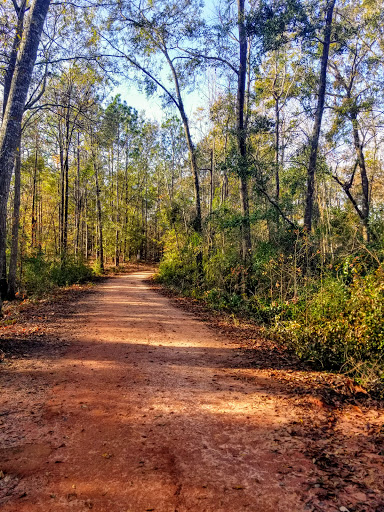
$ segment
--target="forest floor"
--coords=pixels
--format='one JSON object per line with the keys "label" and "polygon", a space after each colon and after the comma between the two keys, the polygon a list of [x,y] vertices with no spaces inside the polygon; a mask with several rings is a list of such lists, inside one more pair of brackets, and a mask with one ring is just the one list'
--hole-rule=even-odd
{"label": "forest floor", "polygon": [[94,286],[78,286],[62,292],[53,300],[8,307],[7,315],[0,324],[0,346],[2,357],[0,368],[0,507],[3,512],[37,512],[92,509],[98,512],[294,512],[305,511],[384,512],[384,405],[376,401],[346,377],[312,371],[282,349],[261,338],[256,327],[245,323],[234,325],[222,316],[212,315],[191,301],[168,296],[149,281],[151,272],[143,269],[138,272],[113,276]]}

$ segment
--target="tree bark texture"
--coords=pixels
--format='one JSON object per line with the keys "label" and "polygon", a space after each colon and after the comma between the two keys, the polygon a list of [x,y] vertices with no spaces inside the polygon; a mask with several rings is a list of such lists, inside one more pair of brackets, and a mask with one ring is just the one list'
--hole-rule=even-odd
{"label": "tree bark texture", "polygon": [[11,52],[4,79],[3,96],[3,113],[4,115],[7,103],[12,82],[13,75],[15,70],[18,52],[22,38],[24,27],[24,19],[25,15],[26,1],[24,0],[23,1],[17,13],[17,25]]}
{"label": "tree bark texture", "polygon": [[240,189],[241,211],[243,219],[242,226],[242,258],[246,264],[250,259],[252,247],[251,240],[249,209],[248,180],[246,165],[247,165],[246,136],[246,130],[244,124],[245,93],[246,87],[247,59],[247,40],[245,24],[245,15],[244,0],[238,0],[238,19],[239,41],[239,62],[238,77],[237,100],[237,137],[241,168],[239,169],[240,183]]}
{"label": "tree bark texture", "polygon": [[102,213],[100,195],[100,191],[98,175],[98,171],[96,163],[94,163],[94,171],[95,179],[96,195],[97,211],[98,229],[99,241],[98,239],[99,245],[99,249],[98,253],[99,259],[99,266],[101,273],[104,269],[104,264],[103,241],[103,234],[102,217]]}
{"label": "tree bark texture", "polygon": [[20,135],[22,118],[36,58],[45,19],[48,12],[50,0],[35,0],[32,5],[28,19],[23,34],[23,38],[19,49],[11,82],[6,106],[0,131],[0,275],[3,276],[5,272],[6,228],[7,203],[9,194],[10,182]]}
{"label": "tree bark texture", "polygon": [[330,47],[333,13],[336,0],[329,0],[326,11],[326,18],[324,34],[323,48],[322,53],[317,105],[310,145],[310,153],[307,174],[307,185],[306,200],[304,218],[304,226],[308,233],[312,230],[313,201],[315,177],[319,140],[325,101],[327,72],[328,60]]}
{"label": "tree bark texture", "polygon": [[369,217],[369,182],[366,167],[365,160],[362,143],[361,144],[358,128],[357,118],[357,114],[354,113],[352,116],[352,124],[353,128],[354,144],[356,152],[358,165],[360,170],[361,184],[362,195],[361,200],[361,217],[363,225],[363,239],[367,244],[370,240]]}
{"label": "tree bark texture", "polygon": [[35,159],[33,175],[32,194],[32,198],[31,233],[31,247],[36,250],[37,244],[37,235],[36,237],[37,229],[37,184],[38,162],[38,153],[37,138],[36,136]]}
{"label": "tree bark texture", "polygon": [[12,230],[11,251],[10,256],[8,278],[8,289],[7,296],[9,300],[14,300],[16,293],[16,277],[17,269],[18,249],[19,231],[20,209],[20,197],[21,175],[21,137],[19,137],[19,144],[15,159],[14,182],[14,200],[13,207]]}

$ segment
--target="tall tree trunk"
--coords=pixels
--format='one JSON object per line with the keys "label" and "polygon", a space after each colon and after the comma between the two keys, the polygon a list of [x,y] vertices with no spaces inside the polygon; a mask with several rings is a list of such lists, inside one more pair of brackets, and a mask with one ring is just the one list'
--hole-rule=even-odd
{"label": "tall tree trunk", "polygon": [[245,93],[246,85],[247,61],[247,40],[245,24],[245,10],[244,6],[245,0],[238,0],[238,20],[239,42],[239,50],[240,54],[239,59],[237,96],[237,139],[240,158],[240,168],[238,169],[240,181],[240,194],[242,219],[242,258],[245,265],[248,265],[251,255],[252,248],[251,239],[249,208],[247,162],[246,133],[244,122]]}
{"label": "tall tree trunk", "polygon": [[128,215],[128,158],[129,152],[127,146],[125,156],[125,161],[124,184],[124,208],[123,231],[124,240],[123,249],[123,261],[124,263],[129,259],[127,253],[127,237]]}
{"label": "tall tree trunk", "polygon": [[31,246],[34,250],[36,248],[36,244],[37,236],[36,238],[37,228],[37,182],[38,160],[37,137],[36,139],[35,156],[34,168],[33,172],[32,195],[32,208],[31,231]]}
{"label": "tall tree trunk", "polygon": [[104,264],[103,241],[103,236],[102,215],[100,193],[97,164],[94,161],[94,173],[95,177],[96,195],[97,218],[98,220],[98,243],[99,249],[98,254],[100,271],[103,272],[104,270]]}
{"label": "tall tree trunk", "polygon": [[145,216],[144,233],[144,237],[145,243],[144,247],[145,251],[144,256],[145,261],[149,260],[148,259],[148,203],[147,194],[148,190],[147,188],[147,184],[146,182],[145,195]]}
{"label": "tall tree trunk", "polygon": [[[201,205],[200,190],[199,173],[196,156],[196,150],[192,140],[192,137],[190,132],[189,121],[185,111],[184,105],[181,94],[178,75],[173,63],[166,50],[163,51],[171,70],[175,86],[177,105],[183,125],[187,143],[190,159],[191,170],[194,182],[195,204],[195,214],[194,229],[198,234],[202,234],[202,220]],[[198,265],[202,265],[202,254],[199,250],[198,256],[197,254]]]}
{"label": "tall tree trunk", "polygon": [[209,213],[212,214],[213,210],[214,190],[214,183],[213,179],[214,175],[214,153],[215,143],[213,140],[213,146],[210,151],[210,170],[209,168],[210,176],[210,186],[209,207]]}
{"label": "tall tree trunk", "polygon": [[49,8],[50,0],[34,0],[28,18],[28,23],[24,30],[21,44],[18,50],[16,62],[0,132],[0,276],[4,276],[5,268],[6,240],[6,219],[10,182],[19,140],[22,118],[36,58],[45,19]]}
{"label": "tall tree trunk", "polygon": [[42,246],[43,238],[42,234],[43,230],[43,207],[42,186],[42,181],[41,178],[38,182],[38,236],[38,249],[41,254],[42,250]]}
{"label": "tall tree trunk", "polygon": [[361,183],[362,196],[361,203],[361,217],[363,225],[363,239],[367,244],[370,240],[369,217],[369,182],[366,167],[365,160],[362,143],[361,144],[358,128],[357,115],[354,111],[352,115],[352,120],[354,143],[358,163],[360,171]]}
{"label": "tall tree trunk", "polygon": [[62,257],[62,261],[65,261],[67,257],[68,247],[68,219],[69,197],[69,157],[70,145],[71,141],[70,130],[70,101],[68,107],[67,113],[68,111],[66,122],[66,133],[65,148],[64,171],[64,203],[63,226],[63,240]]}
{"label": "tall tree trunk", "polygon": [[307,188],[305,209],[304,216],[304,226],[307,232],[311,232],[312,228],[313,202],[315,175],[317,160],[320,132],[324,108],[326,89],[327,68],[330,46],[333,13],[336,0],[329,0],[326,11],[326,17],[322,55],[321,59],[320,80],[319,79],[318,99],[313,129],[311,138],[309,162],[307,173]]}
{"label": "tall tree trunk", "polygon": [[186,116],[183,103],[180,103],[180,108],[179,108],[183,124],[187,142],[189,152],[191,169],[194,182],[195,204],[195,217],[194,228],[197,233],[200,234],[202,233],[202,224],[201,201],[200,192],[199,173],[197,163],[195,146],[194,146],[190,132],[189,123],[187,116]]}
{"label": "tall tree trunk", "polygon": [[115,184],[116,202],[116,220],[115,241],[115,266],[118,267],[120,263],[120,210],[119,212],[120,204],[119,176],[120,156],[120,126],[118,126],[118,138],[117,136],[118,142],[117,148],[116,169],[116,180]]}
{"label": "tall tree trunk", "polygon": [[60,257],[63,253],[63,236],[64,228],[63,230],[64,222],[64,214],[65,200],[64,196],[65,186],[65,182],[64,175],[65,177],[64,164],[64,157],[63,140],[60,120],[58,125],[59,137],[59,146],[60,168],[60,173],[59,192],[60,196],[59,211],[59,249]]}
{"label": "tall tree trunk", "polygon": [[5,74],[4,78],[3,95],[3,115],[4,115],[11,87],[13,75],[15,70],[17,58],[18,53],[23,34],[26,3],[26,0],[23,0],[19,8],[16,13],[18,18],[17,23],[15,34],[8,64]]}
{"label": "tall tree trunk", "polygon": [[86,183],[85,189],[84,210],[85,208],[84,215],[85,219],[84,220],[85,226],[84,239],[85,237],[84,244],[84,250],[85,260],[88,261],[89,255],[89,235],[88,214],[88,194],[87,185]]}
{"label": "tall tree trunk", "polygon": [[76,153],[77,169],[75,187],[75,254],[77,258],[79,254],[80,244],[80,233],[81,217],[82,205],[80,189],[80,135],[77,131],[77,142]]}
{"label": "tall tree trunk", "polygon": [[[280,196],[280,178],[279,171],[280,157],[279,153],[280,147],[280,111],[279,98],[276,94],[275,99],[275,198],[277,202],[279,202]],[[279,216],[276,218],[279,219]]]}
{"label": "tall tree trunk", "polygon": [[17,270],[18,248],[19,230],[20,208],[20,196],[21,174],[21,137],[20,135],[18,149],[15,160],[14,183],[14,202],[13,207],[12,230],[11,251],[10,255],[8,279],[8,291],[7,296],[9,300],[13,300],[15,298],[16,290],[16,274]]}
{"label": "tall tree trunk", "polygon": [[208,236],[208,249],[209,253],[212,253],[214,246],[214,229],[212,223],[213,204],[214,198],[214,172],[215,162],[214,158],[215,154],[215,138],[213,138],[213,142],[212,147],[210,150],[210,165],[209,169],[210,177],[209,190],[210,188],[209,201],[209,213]]}

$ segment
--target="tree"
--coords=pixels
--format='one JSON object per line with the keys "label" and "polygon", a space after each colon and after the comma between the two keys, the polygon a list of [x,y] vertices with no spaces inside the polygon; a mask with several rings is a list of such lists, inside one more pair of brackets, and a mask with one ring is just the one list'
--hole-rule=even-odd
{"label": "tree", "polygon": [[[178,2],[172,1],[162,3],[134,3],[122,2],[118,5],[117,12],[112,15],[111,24],[115,23],[119,30],[114,32],[115,40],[108,40],[109,44],[116,52],[116,56],[125,58],[128,63],[143,74],[143,83],[147,93],[152,93],[158,89],[164,94],[164,100],[176,108],[182,121],[190,159],[190,165],[194,183],[195,205],[195,218],[193,224],[195,231],[200,235],[202,231],[202,220],[199,175],[196,157],[196,152],[192,137],[189,120],[185,109],[183,97],[183,88],[190,87],[191,75],[194,71],[198,62],[192,58],[187,58],[183,48],[190,41],[194,42],[198,36],[201,24],[199,16],[199,8],[194,0],[185,0]],[[170,78],[163,71],[164,67],[168,69]],[[197,257],[201,260],[201,255]]]}
{"label": "tree", "polygon": [[245,22],[245,4],[244,0],[237,0],[238,12],[238,18],[237,18],[239,38],[239,59],[237,89],[236,128],[239,154],[240,158],[239,161],[240,193],[243,220],[242,229],[242,256],[245,264],[249,263],[252,248],[251,237],[249,211],[248,180],[247,151],[247,139],[245,119],[244,119],[246,83],[247,69],[247,55],[248,45]]}
{"label": "tree", "polygon": [[326,92],[328,60],[331,43],[331,39],[333,15],[336,0],[327,0],[325,11],[325,20],[323,38],[321,42],[322,48],[318,89],[317,96],[317,102],[312,133],[310,140],[310,150],[307,174],[307,186],[304,219],[304,227],[309,234],[312,229],[313,201],[315,175],[321,126],[324,108]]}
{"label": "tree", "polygon": [[[347,28],[340,29],[339,47],[330,58],[330,71],[333,78],[330,107],[334,113],[327,136],[335,152],[337,145],[343,147],[347,145],[352,134],[354,154],[350,163],[350,170],[348,177],[344,179],[337,175],[333,176],[335,180],[343,189],[360,219],[362,224],[363,239],[366,243],[370,241],[372,236],[372,231],[370,227],[370,206],[371,198],[369,169],[366,160],[365,152],[369,150],[370,134],[375,133],[376,129],[381,122],[380,108],[382,100],[381,88],[382,84],[381,76],[382,66],[376,52],[378,51],[377,34],[374,28],[375,16],[366,9],[361,12],[361,8],[352,2],[341,10],[339,23],[343,27],[347,24]],[[357,171],[360,175],[360,183],[359,192],[354,191]]]}
{"label": "tree", "polygon": [[[219,22],[210,28],[207,34],[204,48],[189,49],[189,53],[197,59],[203,59],[207,63],[212,62],[218,67],[223,69],[231,76],[235,75],[236,85],[235,129],[237,145],[237,156],[234,170],[239,178],[240,207],[242,216],[241,229],[241,252],[244,265],[248,266],[250,262],[252,246],[250,223],[249,196],[249,167],[247,147],[249,110],[250,102],[251,63],[252,39],[247,30],[247,13],[244,0],[237,0],[236,9],[230,3],[224,4],[224,11],[218,14]],[[235,46],[231,42],[235,40]]]}
{"label": "tree", "polygon": [[10,300],[14,299],[16,295],[16,282],[17,260],[18,253],[19,233],[20,205],[21,168],[21,136],[20,138],[18,148],[15,160],[14,177],[14,202],[13,207],[12,228],[11,247],[9,267],[8,278],[7,298]]}
{"label": "tree", "polygon": [[5,275],[6,225],[6,220],[8,199],[10,182],[17,149],[17,145],[20,139],[21,126],[24,109],[30,84],[44,22],[48,12],[50,0],[35,0],[32,5],[24,31],[22,41],[17,53],[15,67],[10,84],[9,91],[0,131],[0,277]]}

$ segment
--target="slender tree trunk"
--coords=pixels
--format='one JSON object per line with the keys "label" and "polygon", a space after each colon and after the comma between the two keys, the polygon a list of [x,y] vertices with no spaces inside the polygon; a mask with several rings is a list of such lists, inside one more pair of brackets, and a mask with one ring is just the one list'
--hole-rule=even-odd
{"label": "slender tree trunk", "polygon": [[38,234],[38,249],[40,253],[42,252],[43,234],[42,236],[43,226],[43,208],[42,187],[42,181],[43,180],[39,179],[38,184],[38,231],[37,236]]}
{"label": "slender tree trunk", "polygon": [[49,8],[50,0],[34,0],[28,18],[28,22],[23,32],[23,38],[17,53],[15,68],[13,73],[7,101],[0,132],[0,276],[4,276],[5,270],[6,238],[6,219],[10,182],[19,140],[23,113],[31,80],[39,43],[45,19]]}
{"label": "slender tree trunk", "polygon": [[60,196],[59,213],[59,249],[60,257],[63,253],[63,243],[64,221],[65,197],[64,193],[65,189],[65,180],[64,161],[64,157],[63,140],[61,128],[61,123],[59,120],[59,127],[58,125],[59,133],[59,146],[60,168],[60,175],[59,192]]}
{"label": "slender tree trunk", "polygon": [[248,181],[247,166],[246,131],[244,123],[245,92],[246,86],[247,60],[247,40],[245,24],[245,15],[244,0],[238,0],[238,19],[239,41],[239,50],[240,54],[238,76],[237,99],[237,139],[240,158],[240,168],[238,169],[240,181],[240,189],[241,211],[243,219],[242,224],[242,258],[245,265],[248,265],[251,255],[252,248],[251,239],[249,208]]}
{"label": "slender tree trunk", "polygon": [[120,154],[120,128],[119,126],[118,137],[117,155],[116,164],[116,180],[115,184],[116,202],[116,219],[115,242],[115,266],[118,267],[120,263],[120,210],[119,212],[120,205],[120,201],[119,178]]}
{"label": "slender tree trunk", "polygon": [[36,139],[35,158],[33,174],[32,193],[32,208],[31,231],[31,246],[34,250],[36,247],[37,235],[36,237],[37,229],[37,182],[38,160],[37,137]]}
{"label": "slender tree trunk", "polygon": [[80,183],[80,135],[77,131],[77,144],[76,153],[77,169],[75,187],[75,253],[76,257],[78,257],[80,246],[80,236],[81,214],[82,206],[81,202]]}
{"label": "slender tree trunk", "polygon": [[228,177],[226,173],[224,172],[222,180],[221,197],[221,205],[223,205],[226,201],[228,197],[229,190],[228,189]]}
{"label": "slender tree trunk", "polygon": [[357,114],[353,112],[352,116],[352,120],[354,143],[355,148],[357,157],[357,161],[360,169],[361,185],[362,194],[361,203],[361,217],[363,225],[363,239],[367,244],[370,240],[369,217],[369,182],[366,167],[365,160],[362,143],[361,144],[358,128],[357,118]]}
{"label": "slender tree trunk", "polygon": [[208,242],[208,249],[210,253],[213,251],[214,245],[214,231],[212,221],[213,206],[214,196],[214,172],[215,162],[214,158],[215,154],[215,139],[213,139],[213,143],[212,147],[210,151],[210,166],[209,170],[210,174],[210,184],[209,207],[209,212],[210,216],[209,219]]}
{"label": "slender tree trunk", "polygon": [[145,223],[144,227],[145,229],[144,233],[145,247],[144,245],[145,251],[144,260],[147,261],[148,259],[148,201],[147,194],[148,190],[147,188],[147,184],[146,182],[145,195]]}
{"label": "slender tree trunk", "polygon": [[88,215],[88,194],[87,187],[86,185],[85,192],[85,197],[84,201],[85,213],[84,211],[85,219],[85,229],[84,238],[85,236],[84,244],[84,248],[85,260],[88,261],[89,255],[89,236]]}
{"label": "slender tree trunk", "polygon": [[280,185],[279,166],[280,160],[279,156],[280,144],[280,113],[279,98],[277,95],[275,98],[275,158],[275,198],[277,202],[279,202],[280,196]]}
{"label": "slender tree trunk", "polygon": [[128,147],[126,148],[125,161],[124,186],[124,196],[125,200],[124,207],[123,232],[124,239],[123,252],[123,261],[126,262],[129,258],[127,254],[127,238],[128,216],[128,153]]}
{"label": "slender tree trunk", "polygon": [[69,112],[70,110],[68,105],[68,114],[66,122],[66,135],[65,148],[64,171],[64,204],[63,227],[63,241],[62,260],[65,261],[67,257],[68,247],[68,219],[69,197],[69,164],[70,138],[70,125]]}
{"label": "slender tree trunk", "polygon": [[98,222],[98,243],[99,249],[98,254],[100,271],[103,272],[104,270],[104,264],[103,241],[103,236],[102,215],[100,193],[98,174],[98,170],[96,162],[94,162],[94,173],[95,177],[96,195],[97,216]]}
{"label": "slender tree trunk", "polygon": [[192,138],[190,133],[189,122],[187,117],[185,113],[183,103],[181,103],[179,108],[184,127],[190,158],[190,164],[194,182],[195,204],[195,217],[194,228],[197,233],[202,234],[202,220],[201,205],[200,190],[199,175],[197,163],[195,146],[193,145]]}
{"label": "slender tree trunk", "polygon": [[14,185],[14,202],[13,207],[12,230],[11,251],[10,255],[8,279],[8,291],[7,295],[9,300],[13,300],[15,298],[16,290],[16,274],[17,270],[18,248],[19,231],[20,209],[20,196],[21,174],[21,137],[20,135],[18,149],[15,160]]}
{"label": "slender tree trunk", "polygon": [[[167,51],[163,49],[163,51],[171,70],[176,91],[177,105],[183,125],[187,143],[190,159],[191,170],[194,182],[195,204],[195,217],[194,228],[197,233],[202,234],[202,219],[201,206],[200,189],[199,174],[196,156],[196,150],[192,140],[192,137],[190,132],[189,121],[185,111],[180,89],[179,79],[175,68],[172,61],[169,56]],[[197,254],[198,266],[202,265],[202,253]]]}
{"label": "slender tree trunk", "polygon": [[326,19],[322,54],[317,106],[315,114],[315,119],[311,138],[310,153],[307,175],[307,188],[305,209],[304,218],[304,226],[308,233],[311,232],[312,226],[313,204],[314,185],[318,151],[319,139],[325,100],[326,88],[327,69],[330,46],[333,13],[336,0],[329,0],[326,11]]}
{"label": "slender tree trunk", "polygon": [[211,148],[210,155],[210,187],[209,208],[209,213],[212,214],[213,210],[214,190],[214,184],[213,180],[214,172],[214,142],[213,144],[213,148]]}

